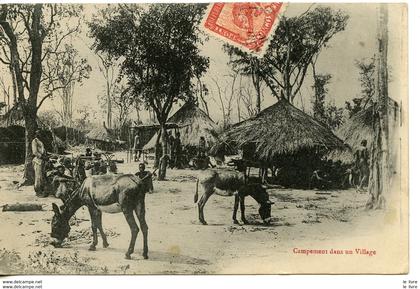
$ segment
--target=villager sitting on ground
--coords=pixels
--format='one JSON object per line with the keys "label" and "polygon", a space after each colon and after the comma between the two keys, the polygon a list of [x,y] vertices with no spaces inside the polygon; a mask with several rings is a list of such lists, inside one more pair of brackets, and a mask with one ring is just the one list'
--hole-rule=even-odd
{"label": "villager sitting on ground", "polygon": [[90,148],[86,148],[85,155],[87,157],[92,157],[92,150]]}
{"label": "villager sitting on ground", "polygon": [[369,154],[367,146],[367,142],[366,140],[362,140],[361,145],[356,151],[354,155],[355,157],[355,169],[359,176],[359,181],[357,189],[360,190],[366,185],[367,186],[368,185],[369,171]]}
{"label": "villager sitting on ground", "polygon": [[319,169],[316,169],[312,174],[310,181],[310,189],[314,188],[321,189],[326,189],[328,185],[330,182],[328,179],[328,175],[326,173]]}
{"label": "villager sitting on ground", "polygon": [[45,192],[46,182],[45,164],[47,160],[47,153],[43,143],[40,139],[40,130],[36,130],[35,137],[32,141],[32,152],[34,157],[32,161],[34,169],[35,174],[35,178],[34,189],[37,197],[47,197],[49,193]]}

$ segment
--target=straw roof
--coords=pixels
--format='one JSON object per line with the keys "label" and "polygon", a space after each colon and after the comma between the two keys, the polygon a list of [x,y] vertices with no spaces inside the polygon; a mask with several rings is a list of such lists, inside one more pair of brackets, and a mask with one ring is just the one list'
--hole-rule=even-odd
{"label": "straw roof", "polygon": [[[374,137],[373,106],[370,106],[356,113],[346,122],[341,126],[337,132],[337,136],[339,136],[348,147],[346,150],[337,152],[333,151],[329,156],[330,159],[337,160],[347,163],[351,163],[353,160],[353,155],[352,151],[360,146],[363,139],[367,141],[367,147],[370,148]],[[389,97],[388,113],[391,126],[390,129],[398,122],[399,116],[399,104]]]}
{"label": "straw roof", "polygon": [[223,138],[226,142],[236,144],[238,148],[250,144],[255,145],[255,155],[257,159],[264,160],[270,160],[280,155],[296,153],[302,149],[309,149],[313,148],[330,150],[336,148],[344,148],[344,143],[327,128],[310,116],[295,107],[286,100],[282,98],[280,101],[262,111],[254,117],[236,124],[230,129],[224,133]]}
{"label": "straw roof", "polygon": [[[206,113],[193,103],[186,103],[176,112],[169,118],[167,122],[170,123],[177,124],[179,128],[181,143],[185,146],[198,146],[199,140],[201,136],[204,136],[208,145],[210,146],[214,144],[216,140],[214,133],[216,125],[210,117]],[[144,147],[145,150],[154,149],[158,135],[158,131],[152,138]]]}
{"label": "straw roof", "polygon": [[88,139],[96,141],[109,142],[114,142],[115,140],[115,138],[109,130],[103,126],[101,126],[99,127],[93,128],[86,136]]}

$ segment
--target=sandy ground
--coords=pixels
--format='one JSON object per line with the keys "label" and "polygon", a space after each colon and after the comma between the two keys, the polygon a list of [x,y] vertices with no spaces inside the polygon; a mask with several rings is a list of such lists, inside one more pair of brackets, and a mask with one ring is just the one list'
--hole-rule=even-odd
{"label": "sandy ground", "polygon": [[[233,225],[231,218],[234,199],[230,197],[212,196],[204,209],[208,227],[198,223],[197,208],[193,201],[193,196],[195,189],[195,178],[203,172],[190,170],[168,170],[166,181],[154,181],[155,191],[146,196],[147,212],[147,220],[149,227],[149,260],[143,260],[141,255],[142,247],[142,237],[140,233],[132,260],[124,260],[124,254],[128,246],[130,235],[129,228],[122,214],[103,214],[103,223],[109,239],[110,247],[105,249],[101,247],[101,238],[96,252],[88,251],[91,235],[89,215],[86,208],[80,208],[72,222],[72,229],[68,240],[63,248],[57,249],[49,245],[50,221],[53,215],[50,203],[61,201],[52,197],[41,199],[36,198],[32,187],[17,188],[16,183],[21,177],[23,166],[1,166],[0,171],[0,205],[21,202],[30,202],[43,204],[43,211],[33,212],[0,212],[0,271],[15,273],[114,274],[200,274],[223,273],[282,273],[295,272],[293,258],[302,258],[292,253],[293,248],[323,248],[330,249],[332,245],[350,236],[364,237],[370,233],[368,224],[377,219],[376,213],[363,210],[368,195],[359,193],[353,190],[324,192],[320,191],[282,189],[269,189],[270,198],[275,202],[272,208],[273,226],[264,226],[257,213],[257,204],[250,198],[246,200],[246,213],[251,225]],[[119,165],[119,172],[135,172],[138,163],[127,163]]]}

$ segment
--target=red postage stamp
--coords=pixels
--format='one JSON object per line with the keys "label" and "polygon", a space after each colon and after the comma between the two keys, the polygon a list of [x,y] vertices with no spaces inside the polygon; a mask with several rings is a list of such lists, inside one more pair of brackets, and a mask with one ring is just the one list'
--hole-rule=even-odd
{"label": "red postage stamp", "polygon": [[261,55],[268,45],[270,34],[274,31],[278,21],[278,16],[284,7],[284,3],[246,2],[239,2],[237,3],[215,3],[211,5],[203,23],[205,30],[216,36],[228,41],[229,43],[237,46],[249,52]]}

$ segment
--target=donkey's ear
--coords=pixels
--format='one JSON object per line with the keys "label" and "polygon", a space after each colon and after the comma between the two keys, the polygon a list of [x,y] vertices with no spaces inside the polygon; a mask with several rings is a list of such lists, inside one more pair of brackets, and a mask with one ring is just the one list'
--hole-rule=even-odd
{"label": "donkey's ear", "polygon": [[60,210],[58,206],[54,203],[52,205],[53,210],[56,215],[60,215]]}

